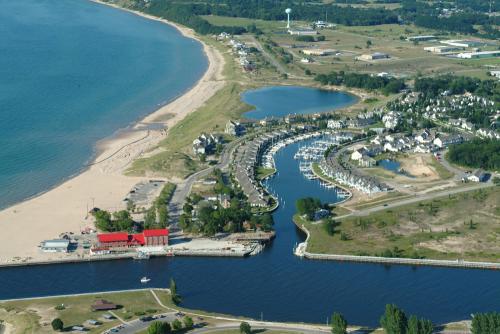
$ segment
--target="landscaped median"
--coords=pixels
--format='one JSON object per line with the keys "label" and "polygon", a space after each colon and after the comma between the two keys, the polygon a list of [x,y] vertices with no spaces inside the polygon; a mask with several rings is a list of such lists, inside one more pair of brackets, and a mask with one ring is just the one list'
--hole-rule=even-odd
{"label": "landscaped median", "polygon": [[313,222],[302,216],[294,215],[294,223],[309,234],[303,254],[307,258],[327,259],[370,262],[399,263],[490,268],[500,268],[498,257],[500,250],[500,234],[497,227],[500,221],[497,204],[500,200],[500,188],[493,187],[485,189],[474,190],[378,211],[366,216],[349,216],[337,221],[330,219],[323,222]]}

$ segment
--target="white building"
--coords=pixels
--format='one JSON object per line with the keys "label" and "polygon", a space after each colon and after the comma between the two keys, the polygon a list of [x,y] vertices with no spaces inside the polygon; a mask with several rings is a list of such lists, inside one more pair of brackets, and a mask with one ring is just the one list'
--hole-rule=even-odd
{"label": "white building", "polygon": [[41,243],[40,247],[43,252],[51,252],[49,253],[62,252],[67,253],[69,249],[69,244],[70,244],[69,240],[65,239],[55,239],[51,240],[46,240]]}
{"label": "white building", "polygon": [[458,58],[467,59],[478,59],[483,58],[500,57],[500,50],[495,50],[497,51],[492,51],[472,52],[468,52],[456,54]]}
{"label": "white building", "polygon": [[340,129],[345,127],[346,125],[345,121],[343,120],[328,120],[327,124],[327,128],[332,129]]}

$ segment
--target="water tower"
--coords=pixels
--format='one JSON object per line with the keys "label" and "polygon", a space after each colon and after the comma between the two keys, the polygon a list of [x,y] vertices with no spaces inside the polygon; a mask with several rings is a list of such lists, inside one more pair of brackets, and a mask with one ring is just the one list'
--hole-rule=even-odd
{"label": "water tower", "polygon": [[290,15],[292,11],[292,9],[291,8],[287,8],[285,11],[285,12],[287,15],[287,29],[290,29]]}

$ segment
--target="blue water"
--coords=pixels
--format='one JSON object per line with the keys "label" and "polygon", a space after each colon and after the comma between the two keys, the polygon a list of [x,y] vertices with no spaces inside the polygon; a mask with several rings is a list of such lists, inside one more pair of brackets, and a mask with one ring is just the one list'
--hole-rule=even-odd
{"label": "blue water", "polygon": [[171,276],[175,278],[186,307],[259,318],[262,312],[265,320],[296,321],[324,323],[334,310],[343,313],[350,323],[376,325],[386,303],[395,303],[404,308],[407,312],[430,318],[437,323],[469,318],[472,312],[500,310],[500,272],[494,271],[402,266],[391,266],[303,260],[292,255],[292,248],[304,238],[292,222],[295,199],[306,196],[314,196],[330,202],[336,201],[335,191],[322,188],[317,181],[309,181],[300,174],[297,161],[292,158],[299,144],[292,144],[277,153],[276,162],[279,173],[268,181],[268,187],[280,196],[282,205],[274,214],[277,236],[272,245],[259,255],[244,259],[220,258],[157,258],[146,261],[125,260],[101,263],[88,263],[0,269],[0,299],[19,297],[134,288],[144,287],[138,280],[143,276],[151,277],[153,286],[166,287]]}
{"label": "blue water", "polygon": [[267,87],[248,91],[242,94],[242,100],[248,104],[255,106],[255,109],[244,114],[245,117],[252,119],[263,119],[267,117],[283,117],[289,114],[311,114],[330,111],[346,107],[356,102],[356,98],[348,93],[324,90],[306,87],[292,86],[271,86]]}
{"label": "blue water", "polygon": [[[2,137],[1,167],[2,187],[15,184],[32,189],[28,178],[42,189],[78,169],[91,154],[93,142],[151,109],[169,94],[173,96],[193,83],[206,66],[198,44],[179,37],[171,28],[117,11],[81,1],[24,1],[20,3],[0,0],[0,36],[10,43],[0,43],[1,117]],[[260,318],[261,311],[265,320],[299,321],[323,323],[333,311],[343,312],[350,323],[376,325],[386,303],[396,303],[408,312],[429,318],[438,323],[468,318],[472,312],[500,310],[500,272],[493,271],[312,261],[299,259],[292,254],[293,246],[304,238],[292,223],[295,199],[306,196],[320,197],[322,201],[336,202],[335,192],[321,187],[317,181],[310,181],[302,177],[293,156],[300,144],[292,144],[277,153],[276,162],[279,173],[268,182],[269,189],[278,194],[282,204],[275,213],[277,238],[261,255],[245,259],[219,258],[157,258],[146,261],[121,260],[117,261],[6,268],[0,269],[0,299],[145,287],[138,282],[141,276],[151,277],[153,286],[166,287],[171,276],[176,279],[186,307]],[[284,101],[272,95],[258,106],[258,110],[280,110]],[[5,59],[4,52],[13,52],[14,47],[38,54],[32,57],[19,53],[24,60]],[[289,106],[299,106],[305,102],[302,94],[291,94],[288,98]],[[28,194],[11,189],[2,197],[6,202],[15,195],[21,198]],[[328,100],[320,109],[335,108]],[[25,98],[35,102],[36,108],[24,102]],[[38,160],[26,160],[39,151]],[[48,41],[41,43],[37,36],[43,36]],[[65,29],[53,28],[55,21]],[[20,34],[15,29],[24,29],[28,34]],[[38,65],[38,58],[42,58],[45,66]],[[70,29],[71,34],[60,31]]]}
{"label": "blue water", "polygon": [[378,160],[378,165],[387,170],[394,172],[398,172],[400,168],[400,163],[397,161],[392,160],[388,159],[383,159],[379,161]]}
{"label": "blue water", "polygon": [[0,207],[4,207],[50,188],[81,169],[92,157],[96,142],[137,120],[188,89],[199,79],[208,65],[199,42],[183,37],[172,27],[125,12],[83,0],[26,0],[20,1],[0,0],[0,148]]}

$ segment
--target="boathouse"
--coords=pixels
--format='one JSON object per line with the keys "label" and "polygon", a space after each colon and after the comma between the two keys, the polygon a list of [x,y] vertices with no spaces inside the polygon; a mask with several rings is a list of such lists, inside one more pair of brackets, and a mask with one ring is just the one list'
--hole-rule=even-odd
{"label": "boathouse", "polygon": [[146,229],[141,233],[133,234],[129,234],[125,232],[102,233],[97,235],[98,242],[97,247],[99,249],[106,249],[127,248],[132,247],[155,246],[164,246],[168,245],[168,241],[169,229]]}

